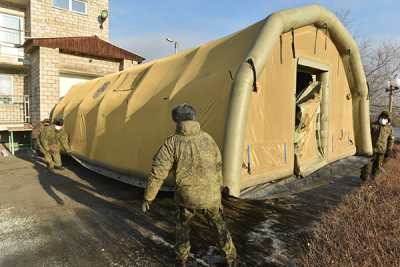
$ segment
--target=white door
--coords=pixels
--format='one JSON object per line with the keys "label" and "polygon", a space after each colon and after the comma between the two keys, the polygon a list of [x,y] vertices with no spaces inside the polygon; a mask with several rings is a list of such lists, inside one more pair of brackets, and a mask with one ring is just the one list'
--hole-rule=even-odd
{"label": "white door", "polygon": [[76,75],[64,74],[60,74],[59,81],[59,98],[64,97],[72,86],[78,83],[93,79],[95,77],[91,77]]}

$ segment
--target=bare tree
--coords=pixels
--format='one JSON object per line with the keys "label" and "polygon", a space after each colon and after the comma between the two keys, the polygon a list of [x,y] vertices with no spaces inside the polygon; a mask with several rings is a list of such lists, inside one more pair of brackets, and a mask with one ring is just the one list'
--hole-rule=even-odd
{"label": "bare tree", "polygon": [[375,40],[371,40],[361,35],[354,25],[354,20],[349,9],[342,9],[335,12],[337,17],[352,34],[354,38],[358,43],[363,64],[369,87],[369,92],[372,105],[386,105],[387,103],[387,81],[397,73],[400,73],[400,41],[387,41],[383,42]]}
{"label": "bare tree", "polygon": [[387,81],[396,74],[400,72],[400,42],[392,41],[390,42],[376,43],[368,41],[364,41],[360,46],[360,50],[367,80],[369,84],[371,102],[375,104],[386,104],[382,101],[386,101],[387,94],[385,90],[387,89]]}
{"label": "bare tree", "polygon": [[359,33],[354,25],[354,20],[351,14],[351,13],[350,9],[342,8],[343,9],[336,10],[335,13],[337,17],[352,35],[355,40],[356,38],[356,40],[360,37]]}

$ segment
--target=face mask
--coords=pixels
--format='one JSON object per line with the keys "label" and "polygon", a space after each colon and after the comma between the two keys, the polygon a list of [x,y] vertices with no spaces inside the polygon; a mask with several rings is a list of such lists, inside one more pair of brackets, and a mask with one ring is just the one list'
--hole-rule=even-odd
{"label": "face mask", "polygon": [[55,125],[55,129],[58,131],[62,129],[64,127],[57,125]]}
{"label": "face mask", "polygon": [[381,125],[386,125],[388,123],[388,119],[382,118],[381,119],[380,117],[379,122]]}

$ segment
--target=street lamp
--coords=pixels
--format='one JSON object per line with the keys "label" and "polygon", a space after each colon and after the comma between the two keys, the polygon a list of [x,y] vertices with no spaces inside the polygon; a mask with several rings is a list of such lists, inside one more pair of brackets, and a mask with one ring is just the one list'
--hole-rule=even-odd
{"label": "street lamp", "polygon": [[170,43],[173,43],[174,45],[174,51],[176,55],[178,51],[178,42],[170,38],[166,38],[166,41]]}
{"label": "street lamp", "polygon": [[100,28],[103,29],[103,25],[104,23],[107,19],[109,15],[108,10],[104,9],[105,10],[101,10],[100,15],[99,14],[98,19],[100,23]]}
{"label": "street lamp", "polygon": [[389,110],[390,114],[392,112],[393,104],[393,97],[394,91],[399,90],[400,88],[400,78],[397,73],[393,78],[388,81],[388,87],[386,90],[386,92],[389,92]]}

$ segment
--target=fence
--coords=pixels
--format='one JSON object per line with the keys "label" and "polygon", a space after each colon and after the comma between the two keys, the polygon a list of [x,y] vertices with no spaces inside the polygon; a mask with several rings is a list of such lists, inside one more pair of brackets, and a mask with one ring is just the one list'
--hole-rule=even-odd
{"label": "fence", "polygon": [[8,124],[8,125],[28,123],[30,122],[29,107],[29,96],[25,95],[0,95],[0,125]]}

